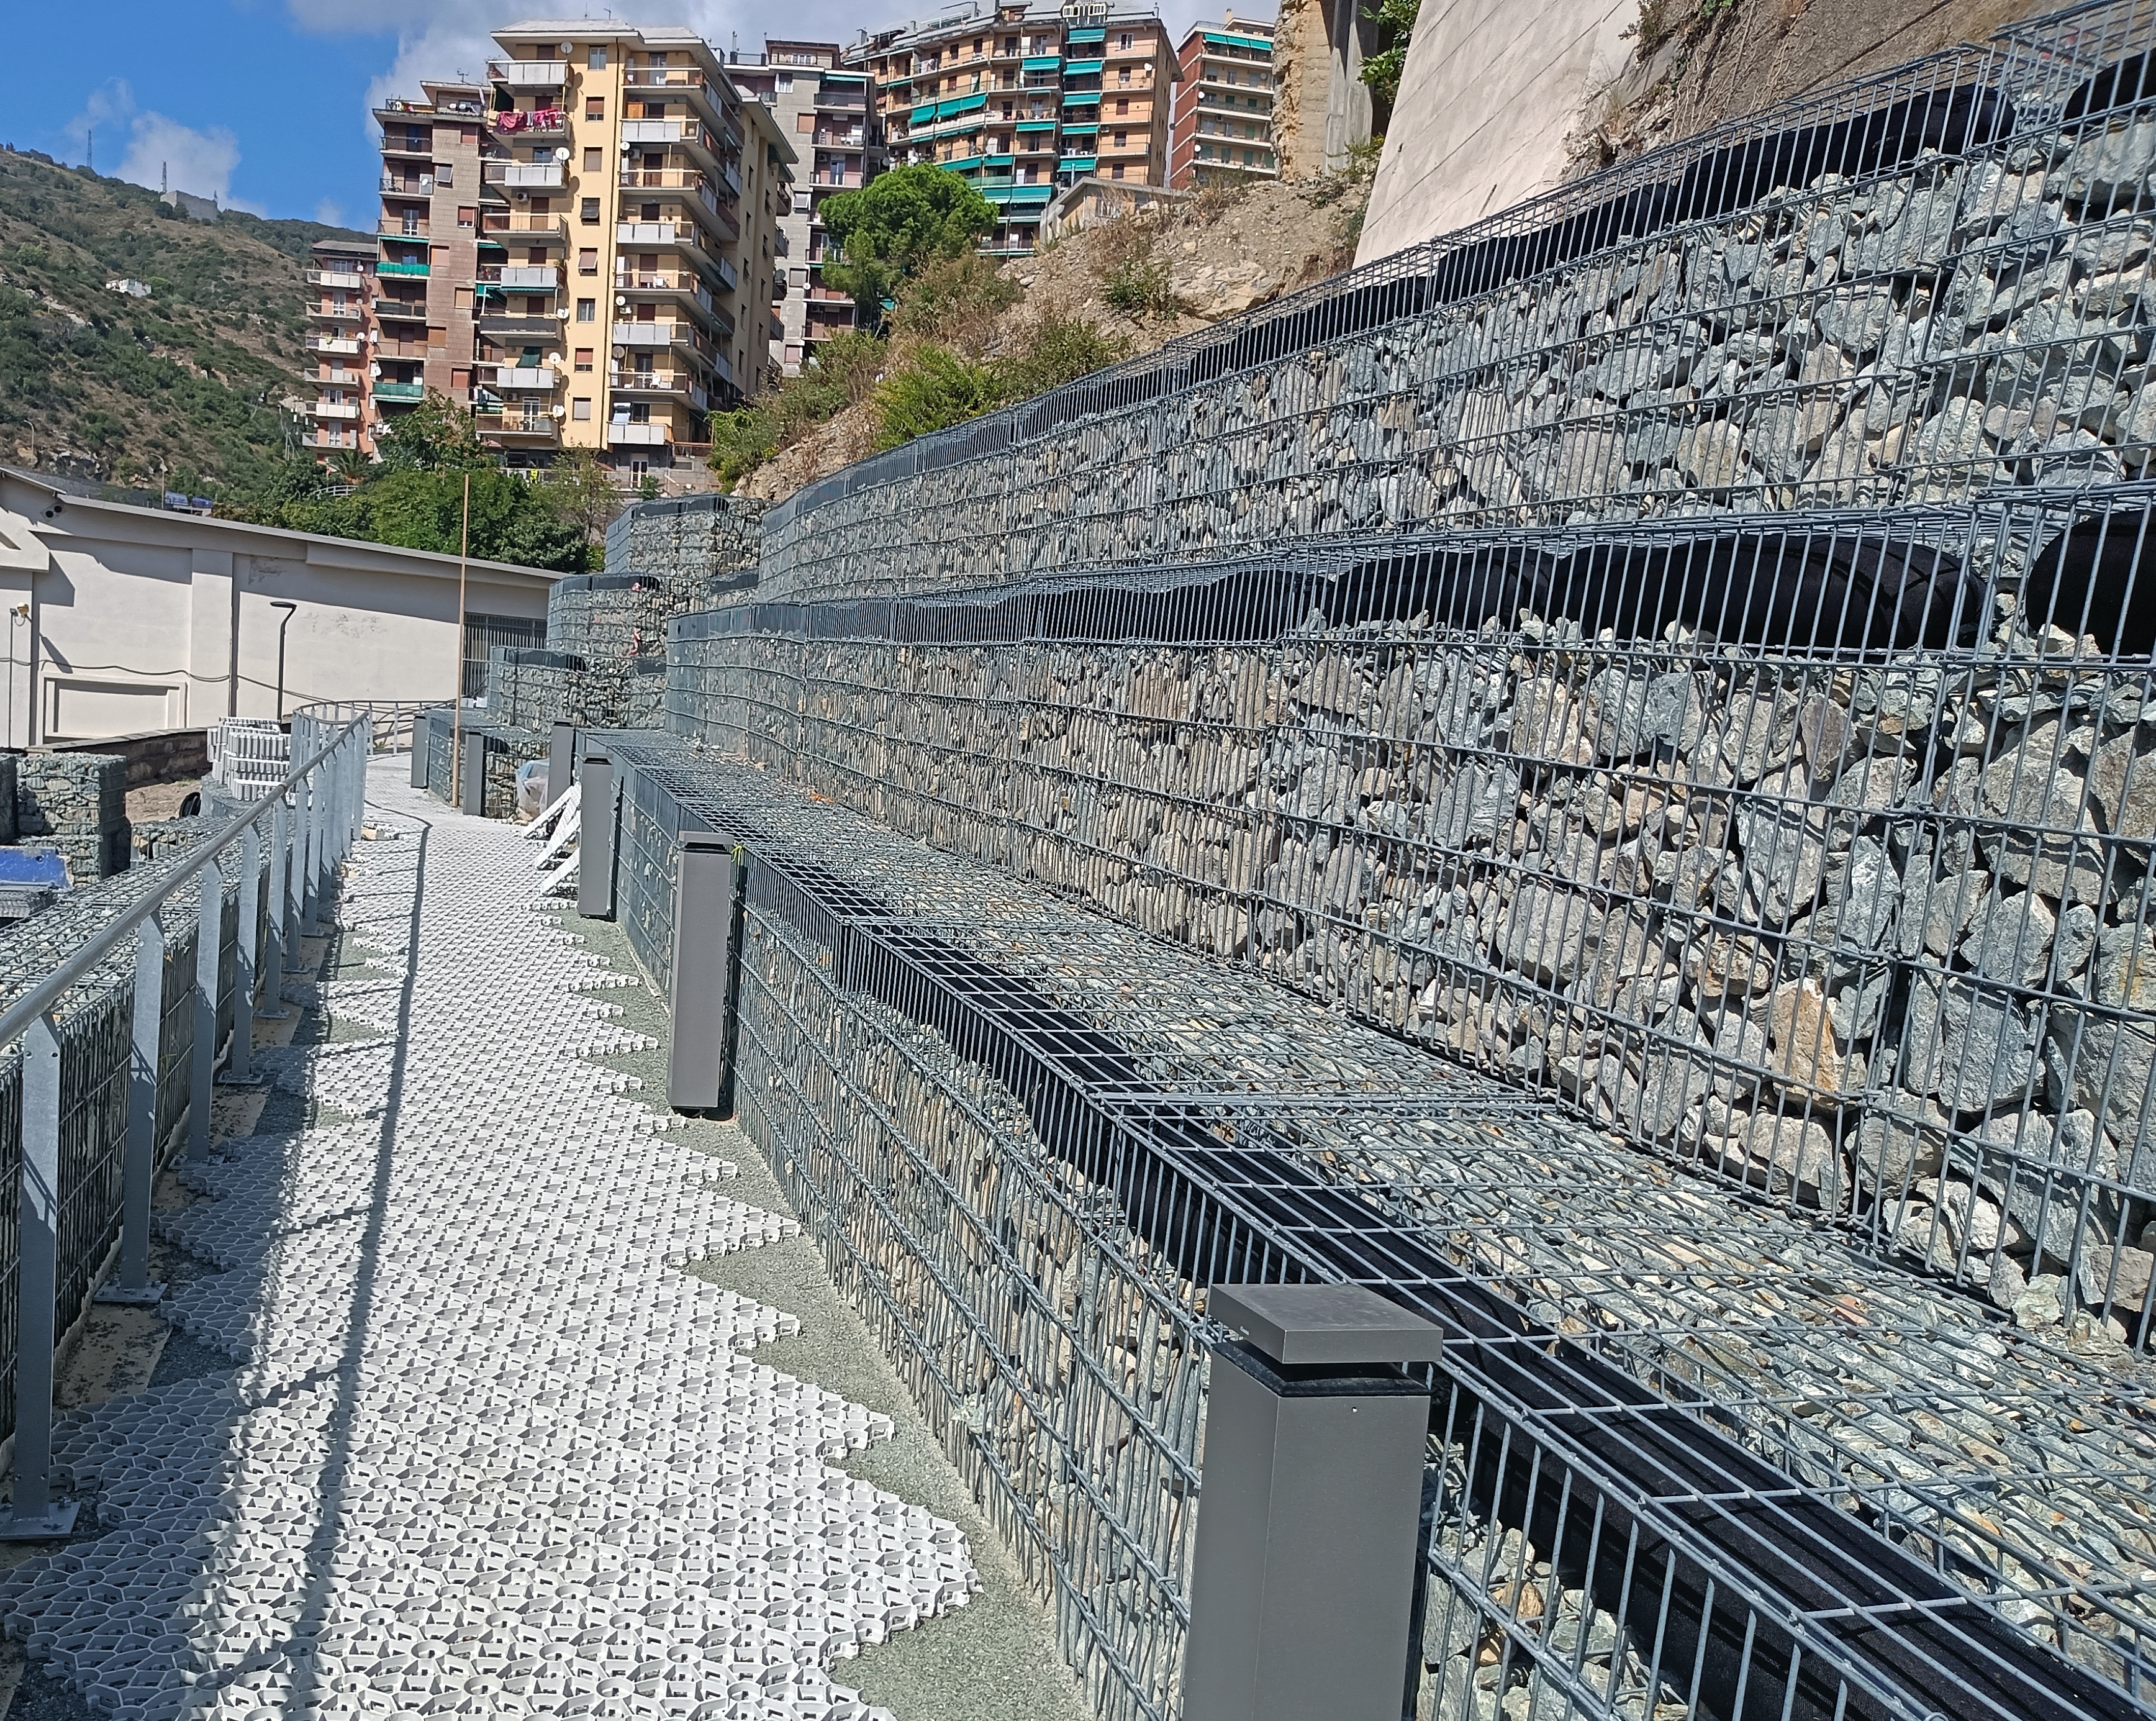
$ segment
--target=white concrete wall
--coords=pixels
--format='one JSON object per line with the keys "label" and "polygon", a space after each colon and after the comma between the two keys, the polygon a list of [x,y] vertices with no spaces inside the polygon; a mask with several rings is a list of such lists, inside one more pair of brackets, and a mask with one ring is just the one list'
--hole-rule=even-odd
{"label": "white concrete wall", "polygon": [[1424,0],[1358,245],[1357,261],[1363,264],[1468,224],[1555,186],[1564,164],[1563,138],[1575,127],[1584,105],[1617,77],[1630,50],[1623,33],[1638,19],[1638,0]]}
{"label": "white concrete wall", "polygon": [[[284,709],[323,699],[420,700],[448,697],[457,685],[460,653],[457,558],[60,496],[30,480],[0,472],[0,601],[13,662],[0,667],[0,743],[13,747],[208,723],[220,716],[270,717],[275,711],[280,598],[296,603],[286,634]],[[472,563],[465,596],[466,613],[543,618],[552,574],[492,563]],[[33,612],[26,622],[11,613],[26,603]]]}

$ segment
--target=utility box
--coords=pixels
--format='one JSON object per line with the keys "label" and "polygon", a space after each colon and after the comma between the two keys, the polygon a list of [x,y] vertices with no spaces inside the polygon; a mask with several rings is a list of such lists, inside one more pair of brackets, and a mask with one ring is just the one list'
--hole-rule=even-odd
{"label": "utility box", "polygon": [[1430,1393],[1399,1364],[1440,1360],[1440,1328],[1365,1289],[1338,1284],[1212,1287],[1207,1313],[1243,1337],[1213,1352],[1183,1693],[1186,1721],[1399,1721],[1404,1707]]}
{"label": "utility box", "polygon": [[740,912],[747,857],[730,839],[712,833],[683,833],[678,848],[670,980],[671,1028],[666,1099],[676,1111],[726,1110],[732,1081],[738,974]]}
{"label": "utility box", "polygon": [[614,910],[614,881],[618,805],[616,780],[609,758],[601,751],[587,750],[578,773],[580,785],[578,881],[578,912],[582,917],[612,918]]}

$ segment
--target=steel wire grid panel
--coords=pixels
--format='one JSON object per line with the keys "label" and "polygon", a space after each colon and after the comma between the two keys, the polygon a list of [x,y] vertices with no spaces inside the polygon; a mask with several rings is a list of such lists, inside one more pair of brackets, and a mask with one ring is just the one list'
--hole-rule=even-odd
{"label": "steel wire grid panel", "polygon": [[1966,1285],[2030,1325],[2148,1343],[2156,1214],[2156,942],[2149,908],[2156,825],[2155,576],[2156,487],[2141,485],[1983,509],[1846,513],[1342,545],[1312,557],[1008,588],[973,601],[740,606],[675,624],[675,732],[773,768],[908,835],[1045,882],[1083,903],[1332,1002],[1377,1025],[1563,1102],[1681,1162],[1838,1222],[1873,1251]]}
{"label": "steel wire grid panel", "polygon": [[913,593],[1046,572],[1167,560],[1342,532],[1683,516],[1696,512],[1966,499],[2015,485],[2100,482],[2140,473],[2156,440],[2156,398],[2148,398],[2150,169],[2156,165],[2156,83],[2143,83],[2156,17],[2146,0],[2109,0],[1717,129],[992,419],[868,461],[805,490],[768,516],[762,589],[780,598]]}
{"label": "steel wire grid panel", "polygon": [[[1998,1336],[1974,1308],[1871,1264],[1818,1229],[1676,1179],[1655,1162],[1587,1135],[1526,1099],[1366,1030],[1326,1030],[1286,995],[876,834],[659,741],[612,735],[608,756],[688,804],[675,819],[750,837],[755,855],[742,1033],[744,1113],[886,1331],[941,1427],[979,1431],[981,1420],[947,1383],[968,1379],[1003,1310],[1035,1310],[1040,1273],[994,1292],[1009,1263],[964,1239],[1012,1237],[995,1182],[1025,1154],[970,1170],[968,1118],[1000,1120],[1080,1213],[1101,1221],[1188,1318],[1196,1287],[1216,1277],[1348,1277],[1408,1297],[1462,1333],[1455,1421],[1548,1463],[1499,1475],[1512,1516],[1462,1498],[1436,1514],[1438,1595],[1475,1601],[1471,1657],[1458,1668],[1460,1613],[1422,1641],[1449,1713],[1479,1713],[1529,1677],[1578,1696],[1581,1676],[1517,1644],[1545,1611],[1566,1652],[1600,1641],[1602,1698],[1640,1672],[1604,1642],[1617,1615],[1659,1621],[1650,1649],[1669,1649],[1668,1602],[1574,1578],[1465,1589],[1461,1563],[1520,1554],[1560,1576],[1591,1543],[1559,1487],[1612,1487],[1612,1539],[1638,1564],[1633,1502],[1669,1500],[1704,1546],[1686,1553],[1694,1665],[1657,1674],[1687,1712],[1726,1713],[1747,1660],[1742,1616],[1716,1629],[1703,1570],[1791,1634],[1747,1713],[1815,1713],[1810,1696],[1785,1712],[1789,1650],[1812,1628],[1910,1630],[1900,1666],[1984,1687],[1966,1713],[2050,1713],[2040,1691],[2005,1684],[1997,1622],[2033,1623],[2111,1688],[2141,1693],[2149,1672],[2148,1497],[2156,1461],[2138,1386],[2066,1351]],[[1129,1713],[1168,1699],[1159,1633],[1178,1636],[1177,1560],[1148,1494],[1109,1475],[1081,1493],[1148,1552],[1142,1606],[1103,1602],[1060,1534],[1069,1494],[1028,1498],[1024,1470],[984,1451],[960,1456],[1007,1494],[1005,1524],[1055,1575],[1073,1655]],[[1007,1342],[981,1390],[1082,1479],[1087,1452],[1059,1436],[1086,1342],[1064,1324],[1051,1339]],[[1090,1358],[1109,1379],[1142,1367],[1143,1349]],[[1901,1546],[1883,1566],[1870,1539],[1849,1540],[1852,1514]],[[1666,1421],[1670,1405],[1732,1441],[1700,1441]],[[2105,1713],[2103,1690],[2084,1685],[2065,1713]],[[1188,1462],[1176,1421],[1147,1450]]]}
{"label": "steel wire grid panel", "polygon": [[[133,1004],[133,947],[130,944],[73,994],[61,1020],[60,1178],[55,1331],[64,1334],[84,1311],[94,1278],[120,1236]],[[177,1149],[188,1101],[197,927],[191,902],[167,908],[154,1128],[157,1164],[162,1166]],[[187,849],[181,845],[175,852],[81,893],[88,902],[57,907],[0,938],[0,987],[8,990],[41,974],[72,947],[74,934],[94,932],[110,909],[155,888],[157,880]],[[13,1194],[20,1178],[21,1071],[19,1051],[10,1047],[0,1074],[0,1439],[13,1432],[18,1215]],[[221,1042],[231,1034],[236,997],[238,882],[235,876],[224,882],[217,1021]]]}

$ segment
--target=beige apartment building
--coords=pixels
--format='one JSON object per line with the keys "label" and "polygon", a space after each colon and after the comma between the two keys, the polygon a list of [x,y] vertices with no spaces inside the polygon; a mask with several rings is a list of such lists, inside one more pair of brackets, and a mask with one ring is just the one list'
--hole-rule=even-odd
{"label": "beige apartment building", "polygon": [[629,482],[701,460],[708,445],[708,416],[757,393],[769,372],[780,213],[788,206],[795,152],[767,109],[741,100],[708,44],[688,29],[587,19],[523,22],[495,33],[502,57],[488,65],[495,157],[487,166],[480,235],[499,262],[496,279],[481,267],[473,396],[484,434],[517,464],[543,465],[562,449],[593,449]]}
{"label": "beige apartment building", "polygon": [[1169,93],[1178,66],[1165,28],[1155,13],[1113,10],[1105,4],[1074,3],[1047,8],[1012,4],[959,10],[926,26],[908,25],[865,36],[846,52],[846,64],[867,71],[874,80],[875,112],[891,167],[931,161],[974,182],[1004,218],[983,249],[1008,255],[1031,252],[1040,244],[1041,217],[1059,191],[1090,177],[1136,186],[1165,186],[1168,182]]}
{"label": "beige apartment building", "polygon": [[824,285],[821,276],[827,247],[820,210],[829,198],[865,184],[882,166],[866,72],[843,67],[839,44],[767,39],[762,50],[731,52],[725,61],[726,74],[745,100],[766,107],[803,161],[780,220],[778,262],[784,291],[773,281],[783,327],[773,356],[786,375],[797,374],[820,343],[855,327],[855,309],[851,296]]}

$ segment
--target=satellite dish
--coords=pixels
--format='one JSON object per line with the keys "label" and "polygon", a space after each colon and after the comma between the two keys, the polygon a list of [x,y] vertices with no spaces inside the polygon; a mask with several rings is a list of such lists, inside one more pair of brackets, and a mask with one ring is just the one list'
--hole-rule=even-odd
{"label": "satellite dish", "polygon": [[573,52],[574,44],[567,42],[557,44],[559,54],[566,60]]}
{"label": "satellite dish", "polygon": [[629,301],[625,295],[618,295],[615,302],[618,309],[624,309],[627,307]]}
{"label": "satellite dish", "polygon": [[570,151],[565,146],[557,146],[554,152],[554,158],[558,162],[566,164],[570,158]]}

